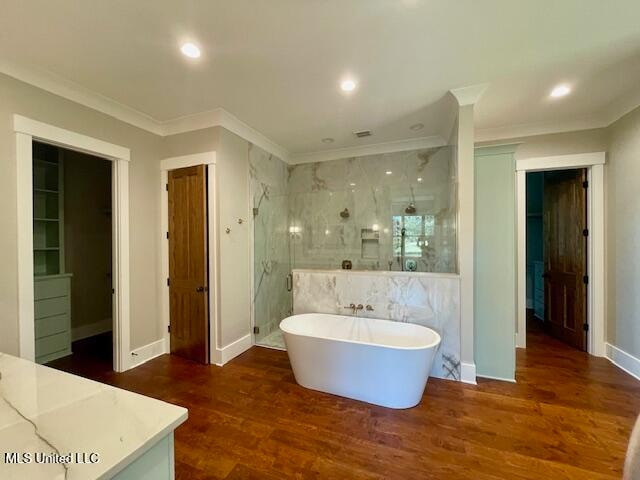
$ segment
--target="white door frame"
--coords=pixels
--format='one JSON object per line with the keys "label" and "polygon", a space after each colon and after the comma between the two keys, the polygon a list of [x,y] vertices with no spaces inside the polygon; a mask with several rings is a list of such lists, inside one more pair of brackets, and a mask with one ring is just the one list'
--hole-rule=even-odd
{"label": "white door frame", "polygon": [[33,250],[33,189],[32,144],[33,140],[100,157],[112,161],[112,201],[113,219],[112,227],[113,269],[113,369],[118,372],[129,369],[130,336],[129,257],[129,188],[128,171],[131,151],[127,148],[31,119],[16,114],[13,118],[16,146],[18,247],[18,303],[19,353],[20,357],[35,361],[34,279]]}
{"label": "white door frame", "polygon": [[597,356],[605,356],[605,306],[606,296],[605,285],[604,194],[604,165],[606,161],[606,152],[591,153],[533,158],[516,161],[517,219],[517,317],[516,348],[526,348],[526,172],[582,168],[587,168],[589,186],[587,190],[587,227],[589,231],[587,246],[587,274],[589,278],[587,293],[587,319],[589,325],[588,344],[588,353]]}
{"label": "white door frame", "polygon": [[161,324],[166,352],[170,353],[170,335],[168,329],[170,322],[169,289],[167,282],[169,275],[168,217],[168,172],[175,169],[207,164],[207,205],[208,209],[207,222],[208,235],[209,317],[209,362],[219,364],[217,356],[219,349],[217,342],[219,335],[218,307],[219,303],[219,283],[217,275],[218,256],[217,205],[215,193],[216,177],[216,151],[210,151],[202,153],[162,159],[160,163],[161,175],[160,189],[161,207],[160,231],[161,245],[159,291],[161,302]]}

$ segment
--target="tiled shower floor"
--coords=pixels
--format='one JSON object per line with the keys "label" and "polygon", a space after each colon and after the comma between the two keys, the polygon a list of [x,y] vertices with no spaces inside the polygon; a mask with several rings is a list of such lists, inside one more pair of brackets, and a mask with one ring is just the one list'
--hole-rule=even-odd
{"label": "tiled shower floor", "polygon": [[279,327],[272,332],[257,343],[257,345],[282,350],[286,350],[283,334]]}

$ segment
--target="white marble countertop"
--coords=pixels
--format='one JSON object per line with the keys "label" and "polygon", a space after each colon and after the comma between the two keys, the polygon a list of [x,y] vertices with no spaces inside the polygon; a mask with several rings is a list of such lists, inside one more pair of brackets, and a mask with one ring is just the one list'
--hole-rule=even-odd
{"label": "white marble countertop", "polygon": [[[187,419],[187,409],[59,371],[5,354],[0,353],[0,478],[4,480],[13,479],[81,479],[110,478],[136,459]],[[7,463],[5,455],[11,452],[35,454],[39,452],[49,455],[87,454],[98,453],[98,463],[33,463],[23,464]]]}

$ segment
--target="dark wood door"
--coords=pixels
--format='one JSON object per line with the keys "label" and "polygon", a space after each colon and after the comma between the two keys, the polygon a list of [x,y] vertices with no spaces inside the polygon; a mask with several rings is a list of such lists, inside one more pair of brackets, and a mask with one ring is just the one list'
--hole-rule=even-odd
{"label": "dark wood door", "polygon": [[207,252],[207,197],[205,166],[201,165],[169,171],[168,177],[169,257],[170,339],[171,353],[202,363],[209,363],[209,342]]}
{"label": "dark wood door", "polygon": [[585,231],[587,225],[586,170],[580,169],[545,173],[544,180],[544,195],[543,212],[545,279],[544,283],[545,299],[545,326],[550,334],[568,344],[581,350],[586,350],[587,298],[586,294],[587,250],[587,239]]}

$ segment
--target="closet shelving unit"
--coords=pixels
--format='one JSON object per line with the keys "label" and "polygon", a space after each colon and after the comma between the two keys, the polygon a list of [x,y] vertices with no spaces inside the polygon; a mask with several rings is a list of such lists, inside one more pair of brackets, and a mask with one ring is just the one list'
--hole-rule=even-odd
{"label": "closet shelving unit", "polygon": [[53,146],[33,142],[33,246],[34,280],[35,354],[37,363],[44,363],[71,354],[70,301],[71,274],[65,272],[64,251],[64,165],[62,150]]}

